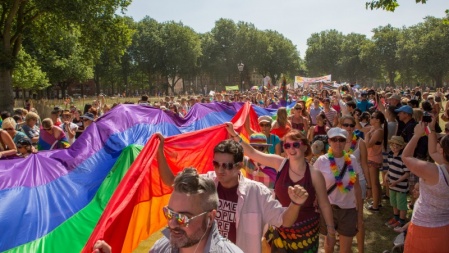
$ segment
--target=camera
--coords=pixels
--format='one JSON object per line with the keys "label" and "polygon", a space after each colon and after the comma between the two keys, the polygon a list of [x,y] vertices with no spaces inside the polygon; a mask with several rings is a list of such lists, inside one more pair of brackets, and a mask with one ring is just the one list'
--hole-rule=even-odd
{"label": "camera", "polygon": [[432,117],[429,112],[427,112],[425,111],[422,118],[422,122],[430,123],[432,121]]}

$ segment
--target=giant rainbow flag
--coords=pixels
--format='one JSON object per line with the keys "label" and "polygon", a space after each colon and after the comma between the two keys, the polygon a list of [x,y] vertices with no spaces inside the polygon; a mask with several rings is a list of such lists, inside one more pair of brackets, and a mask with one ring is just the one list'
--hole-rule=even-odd
{"label": "giant rainbow flag", "polygon": [[202,173],[211,169],[213,146],[228,137],[223,122],[232,121],[239,132],[247,136],[245,124],[258,131],[257,116],[275,114],[275,110],[265,109],[250,104],[232,103],[211,103],[209,104],[196,104],[184,119],[170,113],[155,108],[136,105],[120,105],[102,117],[87,129],[77,141],[67,150],[46,151],[34,154],[25,159],[0,160],[0,252],[90,252],[96,240],[103,239],[110,243],[114,252],[132,252],[140,243],[166,224],[161,211],[162,206],[166,205],[172,189],[163,185],[159,176],[155,156],[159,140],[151,135],[156,132],[160,132],[165,136],[171,136],[166,139],[164,148],[169,164],[175,173],[185,167],[194,166]]}

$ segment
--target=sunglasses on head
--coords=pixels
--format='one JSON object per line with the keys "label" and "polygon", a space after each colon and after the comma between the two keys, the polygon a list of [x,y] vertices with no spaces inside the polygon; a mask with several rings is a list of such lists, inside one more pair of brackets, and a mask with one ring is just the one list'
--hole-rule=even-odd
{"label": "sunglasses on head", "polygon": [[297,149],[298,148],[301,146],[301,142],[285,142],[283,145],[284,149],[290,149],[292,147]]}
{"label": "sunglasses on head", "polygon": [[328,139],[333,142],[338,142],[342,143],[346,142],[346,138],[339,138],[336,137]]}
{"label": "sunglasses on head", "polygon": [[354,128],[355,126],[355,124],[351,124],[345,123],[341,125],[344,127],[349,127]]}
{"label": "sunglasses on head", "polygon": [[219,169],[221,167],[228,170],[232,170],[237,163],[220,163],[216,161],[213,161],[213,165],[215,169]]}
{"label": "sunglasses on head", "polygon": [[190,218],[187,215],[178,213],[173,211],[166,206],[164,208],[163,206],[163,211],[165,218],[169,221],[174,218],[177,223],[179,226],[188,227],[189,223],[196,218],[208,213],[208,211],[202,213],[197,215]]}
{"label": "sunglasses on head", "polygon": [[271,124],[267,123],[262,123],[258,125],[260,125],[260,127],[271,127]]}

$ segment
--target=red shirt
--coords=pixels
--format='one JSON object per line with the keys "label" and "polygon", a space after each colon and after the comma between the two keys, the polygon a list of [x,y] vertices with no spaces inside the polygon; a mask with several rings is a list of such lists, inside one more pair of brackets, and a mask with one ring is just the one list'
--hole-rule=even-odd
{"label": "red shirt", "polygon": [[218,194],[219,198],[219,204],[216,216],[216,220],[220,234],[224,237],[227,238],[234,243],[236,243],[236,217],[237,203],[238,197],[237,192],[238,184],[234,187],[230,188],[224,188],[219,182],[217,189]]}

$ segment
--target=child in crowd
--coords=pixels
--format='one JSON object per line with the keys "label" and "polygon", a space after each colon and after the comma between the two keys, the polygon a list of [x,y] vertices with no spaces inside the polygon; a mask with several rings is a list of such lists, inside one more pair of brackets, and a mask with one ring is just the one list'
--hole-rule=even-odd
{"label": "child in crowd", "polygon": [[401,227],[405,225],[406,214],[407,210],[407,199],[409,171],[402,161],[402,152],[405,145],[404,139],[400,136],[392,136],[389,142],[391,150],[388,156],[388,160],[389,168],[387,173],[385,179],[389,187],[390,193],[390,203],[393,208],[394,217],[385,223],[389,227],[394,228],[399,226]]}

